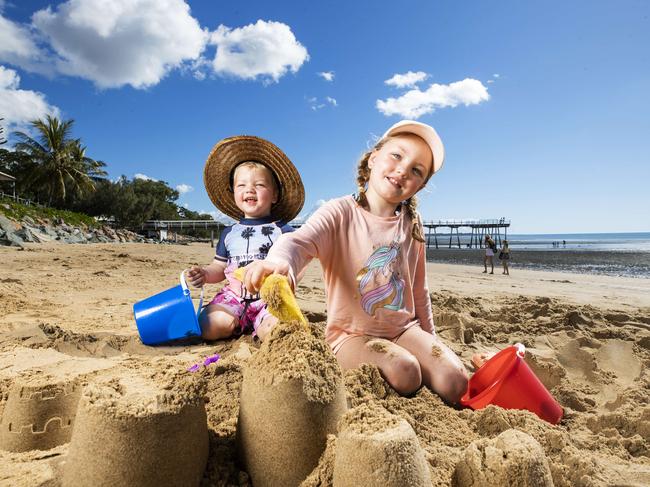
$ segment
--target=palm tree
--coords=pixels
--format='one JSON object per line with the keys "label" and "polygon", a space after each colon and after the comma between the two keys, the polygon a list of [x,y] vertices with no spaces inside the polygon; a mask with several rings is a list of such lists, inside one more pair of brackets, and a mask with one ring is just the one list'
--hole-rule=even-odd
{"label": "palm tree", "polygon": [[71,154],[73,159],[81,164],[84,168],[85,173],[92,181],[96,182],[105,178],[108,173],[102,168],[106,167],[106,163],[92,159],[85,154],[87,148],[81,145],[81,139],[75,139],[71,148]]}
{"label": "palm tree", "polygon": [[271,240],[270,235],[272,235],[274,231],[274,227],[272,226],[263,226],[261,230],[263,236],[266,236],[271,246],[273,243],[272,238]]}
{"label": "palm tree", "polygon": [[70,194],[80,196],[95,189],[94,180],[106,174],[101,168],[106,165],[102,162],[95,161],[85,156],[85,149],[78,138],[73,140],[70,136],[73,120],[60,121],[58,118],[47,115],[46,120],[39,119],[31,122],[32,126],[38,134],[38,140],[22,132],[13,132],[19,141],[15,146],[16,150],[28,154],[36,165],[33,173],[30,178],[29,183],[36,191],[44,193],[49,203],[63,204]]}
{"label": "palm tree", "polygon": [[249,250],[249,246],[251,237],[255,234],[255,229],[251,227],[247,227],[241,232],[241,237],[247,240],[247,244],[246,253],[248,254]]}

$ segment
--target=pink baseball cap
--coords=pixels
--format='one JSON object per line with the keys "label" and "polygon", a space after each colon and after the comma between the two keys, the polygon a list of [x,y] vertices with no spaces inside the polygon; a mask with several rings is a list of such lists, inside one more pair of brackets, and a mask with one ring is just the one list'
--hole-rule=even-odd
{"label": "pink baseball cap", "polygon": [[433,169],[429,177],[439,170],[443,166],[445,152],[443,144],[440,138],[434,129],[430,126],[420,122],[409,120],[403,120],[390,127],[382,137],[381,140],[390,136],[394,136],[399,134],[408,133],[414,134],[422,138],[429,146],[433,155]]}

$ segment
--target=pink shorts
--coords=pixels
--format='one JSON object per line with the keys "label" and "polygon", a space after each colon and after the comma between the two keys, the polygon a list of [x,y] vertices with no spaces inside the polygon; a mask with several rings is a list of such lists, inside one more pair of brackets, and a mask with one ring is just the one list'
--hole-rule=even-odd
{"label": "pink shorts", "polygon": [[416,326],[421,328],[419,320],[415,319],[410,322],[393,337],[381,337],[363,334],[364,333],[349,333],[340,329],[338,336],[329,340],[329,344],[332,349],[332,352],[336,355],[345,343],[351,339],[361,336],[365,336],[370,339],[379,338],[383,338],[392,342],[396,343],[403,334],[409,329]]}
{"label": "pink shorts", "polygon": [[237,335],[241,334],[248,331],[252,331],[254,336],[256,336],[256,332],[263,319],[270,315],[264,301],[260,299],[252,300],[246,300],[237,295],[229,287],[225,287],[219,291],[208,305],[216,305],[234,317],[238,318],[240,329]]}

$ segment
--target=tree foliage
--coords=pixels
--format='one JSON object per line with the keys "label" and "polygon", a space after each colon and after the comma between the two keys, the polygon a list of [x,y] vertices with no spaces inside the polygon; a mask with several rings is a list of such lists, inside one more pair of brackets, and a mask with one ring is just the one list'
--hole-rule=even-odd
{"label": "tree foliage", "polygon": [[27,155],[33,164],[25,182],[29,189],[50,205],[65,207],[66,202],[79,198],[95,190],[95,181],[106,175],[104,170],[105,164],[94,160],[85,155],[85,148],[81,144],[81,140],[71,138],[71,131],[74,121],[68,120],[62,122],[48,114],[45,120],[35,120],[30,123],[37,135],[36,139],[26,133],[18,131],[13,133],[18,141],[15,146],[16,151]]}
{"label": "tree foliage", "polygon": [[45,120],[35,120],[31,124],[37,137],[21,132],[14,132],[17,142],[13,151],[0,148],[0,170],[16,177],[16,190],[22,197],[42,202],[54,207],[82,212],[94,216],[114,221],[118,226],[138,229],[146,220],[213,219],[210,215],[202,214],[176,205],[180,193],[162,181],[135,179],[130,180],[124,176],[115,181],[107,180],[106,163],[87,156],[85,147],[80,140],[71,137],[72,120],[61,121],[48,115]]}

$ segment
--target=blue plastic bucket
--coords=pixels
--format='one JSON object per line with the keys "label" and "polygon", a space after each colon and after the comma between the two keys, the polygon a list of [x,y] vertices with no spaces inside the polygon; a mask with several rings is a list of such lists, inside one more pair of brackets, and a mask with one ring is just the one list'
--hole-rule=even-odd
{"label": "blue plastic bucket", "polygon": [[201,330],[198,321],[198,313],[202,308],[203,294],[203,288],[201,288],[201,294],[198,312],[195,310],[183,272],[181,272],[179,285],[135,303],[133,307],[134,316],[139,334],[143,343],[147,345],[153,345],[177,339],[201,335]]}

